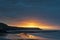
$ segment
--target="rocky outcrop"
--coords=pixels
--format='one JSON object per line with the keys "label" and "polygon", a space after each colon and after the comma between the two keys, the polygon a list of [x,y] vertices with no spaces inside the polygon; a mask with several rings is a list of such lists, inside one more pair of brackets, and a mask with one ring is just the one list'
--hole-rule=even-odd
{"label": "rocky outcrop", "polygon": [[[14,30],[15,31],[18,30],[18,32],[34,32],[34,31],[36,32],[35,30],[43,30],[39,28],[23,28],[23,27],[13,27],[13,26],[8,26],[7,24],[4,24],[4,23],[0,23],[0,32],[6,32],[6,31],[11,31]],[[23,29],[24,31],[22,31]],[[25,31],[28,30],[28,31]],[[21,31],[20,31],[21,30]],[[31,31],[30,30],[31,30]],[[33,31],[32,31],[33,30]]]}

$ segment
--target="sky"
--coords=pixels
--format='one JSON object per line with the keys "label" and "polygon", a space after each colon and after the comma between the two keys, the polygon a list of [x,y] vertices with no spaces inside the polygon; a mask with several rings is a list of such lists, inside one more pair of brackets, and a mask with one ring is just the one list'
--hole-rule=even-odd
{"label": "sky", "polygon": [[[22,21],[20,20],[30,19],[28,18],[32,19],[33,17],[34,20],[39,20],[39,22],[42,21],[44,23],[42,24],[47,23],[46,25],[50,25],[48,26],[54,29],[55,28],[56,29],[60,29],[60,0],[0,0],[0,22],[1,22],[12,25],[14,24],[17,25],[15,23],[19,24],[17,23]],[[35,19],[35,18],[36,18],[37,19]]]}

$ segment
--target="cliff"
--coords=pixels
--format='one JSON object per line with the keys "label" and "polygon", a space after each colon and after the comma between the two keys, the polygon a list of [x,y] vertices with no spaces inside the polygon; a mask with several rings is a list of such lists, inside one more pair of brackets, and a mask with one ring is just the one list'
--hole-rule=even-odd
{"label": "cliff", "polygon": [[8,26],[7,24],[1,23],[0,24],[0,31],[4,32],[7,31],[16,32],[14,31],[18,32],[16,31],[21,32],[37,32],[38,29],[39,31],[43,29],[37,28],[28,28],[18,27]]}

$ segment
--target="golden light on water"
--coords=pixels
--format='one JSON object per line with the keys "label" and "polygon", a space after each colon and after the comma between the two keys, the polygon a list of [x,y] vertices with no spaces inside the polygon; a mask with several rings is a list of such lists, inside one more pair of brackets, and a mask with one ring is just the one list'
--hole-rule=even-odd
{"label": "golden light on water", "polygon": [[39,36],[35,36],[30,34],[20,33],[21,34],[16,34],[20,37],[22,38],[20,39],[31,39],[34,40],[32,39],[41,40],[47,40],[47,38],[44,38]]}
{"label": "golden light on water", "polygon": [[36,36],[31,34],[19,33],[21,34],[9,34],[5,37],[6,39],[17,40],[48,40],[48,39],[40,36]]}

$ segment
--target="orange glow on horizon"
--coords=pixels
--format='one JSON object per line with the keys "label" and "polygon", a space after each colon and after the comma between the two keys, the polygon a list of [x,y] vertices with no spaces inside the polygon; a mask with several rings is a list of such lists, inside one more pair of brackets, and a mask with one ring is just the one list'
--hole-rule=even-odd
{"label": "orange glow on horizon", "polygon": [[52,25],[42,20],[34,19],[24,19],[22,20],[21,20],[12,24],[13,25],[18,27],[31,28],[35,28],[48,29],[56,29],[55,25]]}
{"label": "orange glow on horizon", "polygon": [[36,28],[40,25],[36,22],[38,21],[32,20],[26,20],[21,22],[17,25],[19,26],[22,27],[28,27],[32,28]]}

